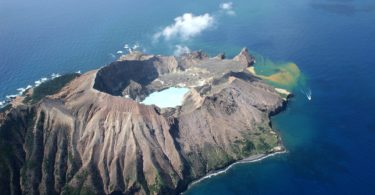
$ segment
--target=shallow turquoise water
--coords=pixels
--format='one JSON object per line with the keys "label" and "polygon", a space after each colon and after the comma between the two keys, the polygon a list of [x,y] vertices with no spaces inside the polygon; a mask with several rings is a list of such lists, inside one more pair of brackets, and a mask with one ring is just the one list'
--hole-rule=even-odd
{"label": "shallow turquoise water", "polygon": [[189,90],[188,88],[182,88],[170,87],[170,88],[157,92],[152,93],[142,101],[143,104],[150,105],[155,105],[161,108],[174,107],[182,105],[184,96]]}
{"label": "shallow turquoise water", "polygon": [[[250,164],[243,164],[236,166],[225,174],[206,180],[193,186],[186,194],[365,194],[374,194],[375,161],[375,84],[373,80],[375,76],[375,4],[369,0],[344,1],[328,0],[289,0],[251,1],[239,0],[233,1],[235,16],[222,15],[218,10],[221,1],[160,1],[142,0],[134,2],[122,0],[99,1],[45,0],[26,1],[22,0],[0,0],[0,97],[17,92],[16,88],[23,87],[37,79],[55,73],[74,72],[78,70],[84,71],[99,67],[115,59],[117,50],[122,50],[125,43],[131,44],[138,43],[149,53],[172,54],[176,44],[186,45],[192,49],[202,49],[213,55],[225,51],[228,57],[234,56],[244,46],[277,62],[291,61],[296,63],[307,77],[306,87],[312,89],[312,100],[308,101],[298,88],[294,90],[295,95],[284,112],[273,118],[273,125],[281,134],[289,153]],[[209,13],[217,18],[214,27],[188,41],[152,42],[152,35],[163,27],[172,23],[174,18],[190,11],[196,15]]]}

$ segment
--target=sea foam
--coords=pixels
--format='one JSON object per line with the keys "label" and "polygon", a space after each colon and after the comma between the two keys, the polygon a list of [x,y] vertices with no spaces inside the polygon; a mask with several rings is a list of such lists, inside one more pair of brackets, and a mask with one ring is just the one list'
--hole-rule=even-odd
{"label": "sea foam", "polygon": [[45,77],[43,77],[35,81],[34,80],[34,85],[30,85],[30,84],[25,87],[23,87],[17,88],[17,94],[13,94],[7,95],[5,96],[5,100],[1,100],[0,103],[1,103],[0,106],[1,108],[11,102],[10,101],[18,96],[22,96],[24,93],[26,91],[34,86],[35,87],[36,87],[45,82],[49,80],[57,78],[61,76],[60,74],[56,73],[52,73],[50,77],[51,78]]}
{"label": "sea foam", "polygon": [[[127,53],[132,53],[136,51],[139,51],[141,49],[141,45],[137,42],[133,44],[127,44],[129,43],[124,44],[123,48],[124,48]],[[117,54],[121,55],[125,53],[123,50],[120,50],[116,52]],[[145,49],[142,49],[142,51],[145,51]]]}

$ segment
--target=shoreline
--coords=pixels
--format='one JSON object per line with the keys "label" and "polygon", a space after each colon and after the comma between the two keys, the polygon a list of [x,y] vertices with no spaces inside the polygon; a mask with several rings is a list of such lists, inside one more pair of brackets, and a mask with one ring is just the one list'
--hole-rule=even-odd
{"label": "shoreline", "polygon": [[205,180],[218,175],[226,173],[226,172],[234,166],[239,164],[252,163],[260,161],[270,157],[275,156],[281,154],[287,153],[286,149],[281,151],[279,151],[268,154],[259,154],[251,156],[241,160],[235,162],[226,167],[226,168],[218,170],[208,174],[201,178],[190,183],[186,189],[185,191],[180,193],[182,195],[194,185]]}
{"label": "shoreline", "polygon": [[[0,97],[0,109],[5,107],[13,102],[16,98],[23,97],[25,96],[25,93],[31,89],[33,89],[39,86],[43,83],[53,80],[57,78],[68,74],[72,74],[74,72],[68,72],[61,74],[57,73],[53,73],[49,76],[44,76],[39,79],[34,81],[34,84],[31,83],[29,84],[25,87],[21,87],[16,90],[17,92],[18,93],[7,95],[4,96],[6,97]],[[74,73],[81,74],[81,70],[77,71]]]}

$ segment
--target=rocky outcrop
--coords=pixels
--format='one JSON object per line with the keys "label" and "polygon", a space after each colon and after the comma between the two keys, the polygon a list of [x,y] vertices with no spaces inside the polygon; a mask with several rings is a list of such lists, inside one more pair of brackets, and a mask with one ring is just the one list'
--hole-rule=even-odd
{"label": "rocky outcrop", "polygon": [[[83,193],[106,194],[116,193],[125,194],[176,194],[184,190],[190,182],[236,161],[252,155],[270,153],[280,149],[281,144],[278,136],[270,127],[269,115],[282,107],[285,102],[273,87],[267,85],[246,70],[252,58],[244,51],[232,60],[211,58],[199,53],[179,58],[162,56],[147,55],[138,53],[125,56],[103,68],[85,73],[72,81],[57,93],[44,98],[36,104],[24,104],[7,111],[0,127],[0,167],[0,190],[6,194],[62,194]],[[181,107],[162,109],[157,107],[140,104],[140,100],[152,92],[173,86],[182,86],[191,88]]]}
{"label": "rocky outcrop", "polygon": [[249,66],[253,65],[255,61],[255,58],[249,55],[248,49],[247,48],[243,48],[239,54],[233,58],[234,61],[238,61],[240,63],[244,65]]}
{"label": "rocky outcrop", "polygon": [[218,54],[218,55],[214,57],[214,59],[218,59],[221,60],[225,59],[225,54],[223,53],[222,53]]}

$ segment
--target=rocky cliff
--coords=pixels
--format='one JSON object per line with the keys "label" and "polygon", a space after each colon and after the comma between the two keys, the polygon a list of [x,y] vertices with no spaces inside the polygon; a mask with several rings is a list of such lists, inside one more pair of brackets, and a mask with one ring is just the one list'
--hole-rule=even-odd
{"label": "rocky cliff", "polygon": [[[245,48],[235,59],[224,59],[224,55],[212,58],[200,51],[176,57],[134,53],[123,56],[116,61],[98,70],[94,70],[73,78],[56,93],[48,94],[37,102],[30,101],[34,89],[24,96],[22,101],[1,111],[0,120],[0,191],[5,194],[76,194],[80,193],[95,194],[176,194],[185,190],[190,182],[218,169],[225,167],[234,162],[253,155],[271,153],[282,149],[279,137],[271,128],[269,116],[278,112],[283,106],[285,102],[277,91],[246,70],[254,61]],[[190,89],[184,100],[183,105],[175,108],[161,109],[155,106],[144,105],[139,102],[152,92],[162,90],[169,87],[186,87]]]}

